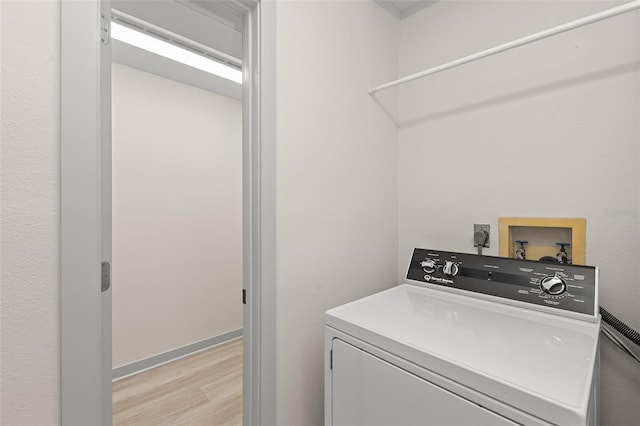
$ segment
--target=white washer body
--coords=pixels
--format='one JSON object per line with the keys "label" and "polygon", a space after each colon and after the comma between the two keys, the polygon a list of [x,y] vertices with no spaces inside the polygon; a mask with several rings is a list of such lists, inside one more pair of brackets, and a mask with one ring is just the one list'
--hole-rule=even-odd
{"label": "white washer body", "polygon": [[325,315],[325,424],[334,426],[445,425],[459,426],[468,425],[596,425],[599,364],[599,338],[600,320],[588,322],[411,284],[404,284],[327,311]]}

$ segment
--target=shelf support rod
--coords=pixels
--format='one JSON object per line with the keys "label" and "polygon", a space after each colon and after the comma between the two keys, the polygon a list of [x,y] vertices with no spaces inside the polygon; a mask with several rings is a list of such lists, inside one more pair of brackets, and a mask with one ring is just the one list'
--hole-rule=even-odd
{"label": "shelf support rod", "polygon": [[640,0],[634,0],[634,1],[581,18],[558,26],[493,47],[471,55],[448,62],[376,87],[368,89],[369,96],[379,91],[399,85],[403,84],[465,64],[512,49],[543,39],[584,26],[640,8]]}

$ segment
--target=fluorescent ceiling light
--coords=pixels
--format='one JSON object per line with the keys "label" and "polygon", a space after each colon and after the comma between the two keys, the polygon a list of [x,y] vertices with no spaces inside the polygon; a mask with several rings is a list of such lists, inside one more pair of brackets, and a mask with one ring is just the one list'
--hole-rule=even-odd
{"label": "fluorescent ceiling light", "polygon": [[114,22],[111,22],[111,28],[112,38],[142,49],[150,52],[201,70],[230,80],[240,84],[242,83],[242,72],[236,69],[172,44]]}

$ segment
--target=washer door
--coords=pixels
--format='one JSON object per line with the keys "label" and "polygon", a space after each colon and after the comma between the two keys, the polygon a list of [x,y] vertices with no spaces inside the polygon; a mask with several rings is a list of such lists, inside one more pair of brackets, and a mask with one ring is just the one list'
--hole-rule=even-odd
{"label": "washer door", "polygon": [[396,366],[338,339],[334,339],[332,345],[332,403],[331,422],[326,423],[335,426],[355,426],[423,425],[456,426],[470,425],[479,426],[492,426],[515,425],[517,424],[478,405],[460,397]]}

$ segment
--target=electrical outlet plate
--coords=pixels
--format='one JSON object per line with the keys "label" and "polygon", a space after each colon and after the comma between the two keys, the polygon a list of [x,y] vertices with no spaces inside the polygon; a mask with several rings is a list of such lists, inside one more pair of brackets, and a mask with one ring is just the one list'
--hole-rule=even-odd
{"label": "electrical outlet plate", "polygon": [[[490,225],[488,224],[474,224],[474,237],[477,232],[481,231],[485,231],[487,235],[487,237],[486,241],[484,245],[481,246],[484,248],[490,248]],[[475,244],[473,245],[477,247]]]}

